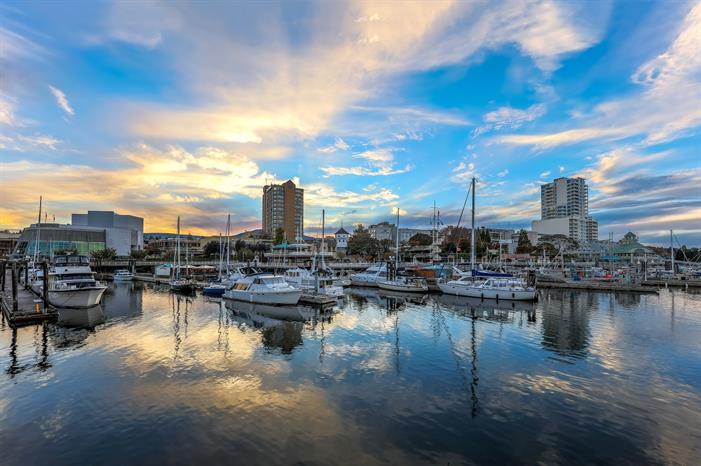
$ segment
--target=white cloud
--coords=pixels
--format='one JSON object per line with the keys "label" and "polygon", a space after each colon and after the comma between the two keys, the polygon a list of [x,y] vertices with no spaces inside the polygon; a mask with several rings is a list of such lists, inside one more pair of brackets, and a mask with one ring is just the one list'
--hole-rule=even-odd
{"label": "white cloud", "polygon": [[413,169],[413,165],[407,165],[403,168],[395,168],[395,162],[393,153],[391,149],[382,148],[378,149],[370,150],[359,153],[353,154],[353,158],[361,159],[366,161],[367,166],[337,167],[329,166],[321,168],[326,177],[333,176],[351,175],[360,176],[387,176],[405,173]]}
{"label": "white cloud", "polygon": [[178,8],[173,8],[166,2],[155,0],[139,0],[138,2],[124,1],[113,1],[107,24],[109,36],[113,39],[150,48],[154,48],[162,43],[165,32],[178,30],[182,23]]}
{"label": "white cloud", "polygon": [[340,150],[344,151],[350,149],[350,145],[349,145],[341,138],[336,138],[336,139],[333,145],[331,145],[319,148],[318,151],[324,153],[332,153]]}
{"label": "white cloud", "polygon": [[516,129],[523,125],[524,123],[533,121],[545,114],[546,108],[544,104],[535,104],[525,109],[521,109],[505,106],[491,112],[486,113],[483,117],[484,125],[477,128],[473,131],[473,135],[475,136],[491,130],[500,130],[505,128]]}
{"label": "white cloud", "polygon": [[548,133],[508,135],[495,139],[501,143],[532,145],[543,148],[594,140],[617,140],[638,137],[642,145],[652,145],[670,141],[687,135],[701,124],[701,106],[698,101],[701,94],[701,56],[698,45],[701,41],[701,1],[690,9],[671,44],[666,51],[641,65],[630,79],[641,86],[641,90],[629,96],[604,102],[596,106],[590,114],[585,115],[580,112],[576,121],[581,127]]}
{"label": "white cloud", "polygon": [[546,172],[542,172],[539,176],[541,178],[545,178],[551,175],[551,171],[544,171]]}
{"label": "white cloud", "polygon": [[74,111],[69,102],[64,92],[57,88],[53,86],[49,85],[49,89],[54,96],[60,108],[67,114],[71,116],[74,116]]}
{"label": "white cloud", "polygon": [[505,169],[501,171],[496,175],[499,177],[504,177],[509,174],[509,170],[507,169]]}

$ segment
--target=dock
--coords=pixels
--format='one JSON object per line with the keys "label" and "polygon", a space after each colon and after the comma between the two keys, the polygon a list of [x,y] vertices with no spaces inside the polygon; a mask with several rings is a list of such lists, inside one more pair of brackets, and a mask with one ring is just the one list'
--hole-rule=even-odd
{"label": "dock", "polygon": [[665,288],[670,287],[697,288],[701,288],[701,280],[693,279],[688,280],[672,279],[649,279],[643,281],[642,285],[646,286],[659,287],[663,287]]}
{"label": "dock", "polygon": [[552,289],[556,288],[563,289],[571,289],[593,291],[607,291],[622,292],[645,293],[658,293],[658,289],[648,286],[644,286],[640,284],[632,284],[613,282],[597,282],[577,281],[555,282],[546,282],[537,282],[537,287],[541,289]]}
{"label": "dock", "polygon": [[35,324],[55,319],[58,314],[56,309],[48,304],[43,297],[36,294],[29,288],[27,268],[28,264],[23,261],[14,261],[12,262],[1,262],[0,267],[0,306],[2,314],[12,327]]}

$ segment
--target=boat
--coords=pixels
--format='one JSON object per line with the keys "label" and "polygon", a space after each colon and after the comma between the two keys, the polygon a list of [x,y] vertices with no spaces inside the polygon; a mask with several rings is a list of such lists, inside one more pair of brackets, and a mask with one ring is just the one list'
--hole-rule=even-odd
{"label": "boat", "polygon": [[303,291],[288,284],[283,276],[274,275],[266,273],[260,273],[243,277],[236,281],[233,287],[224,293],[224,297],[229,299],[253,303],[262,304],[295,305],[299,300]]}
{"label": "boat", "polygon": [[385,290],[403,292],[424,293],[428,292],[429,289],[425,279],[418,277],[411,277],[399,276],[392,280],[379,281],[378,286],[380,289]]}
{"label": "boat", "polygon": [[379,263],[371,266],[364,271],[356,274],[351,275],[351,285],[359,286],[378,287],[378,281],[387,279],[387,268],[385,263]]}
{"label": "boat", "polygon": [[91,270],[88,256],[66,255],[60,255],[55,257],[48,276],[48,299],[50,304],[59,308],[88,308],[98,305],[107,287],[95,279],[95,273]]}
{"label": "boat", "polygon": [[396,238],[395,255],[394,267],[390,269],[390,276],[382,280],[378,280],[377,285],[380,289],[401,292],[411,292],[426,293],[428,290],[428,286],[426,282],[423,278],[400,276],[396,275],[399,268],[400,243],[399,240],[399,208],[397,208]]}
{"label": "boat", "polygon": [[176,258],[175,277],[170,282],[170,288],[172,292],[187,293],[193,293],[195,288],[193,282],[188,278],[181,278],[180,275],[181,268],[180,259],[180,218],[178,215],[177,220],[177,229],[176,252],[175,250]]}
{"label": "boat", "polygon": [[296,268],[286,270],[284,274],[284,278],[287,283],[303,291],[314,292],[334,297],[344,297],[343,287],[335,285],[333,277],[325,276],[318,271],[312,272],[303,268],[296,267]]}
{"label": "boat", "polygon": [[129,271],[125,269],[118,269],[120,270],[116,270],[113,274],[113,280],[116,281],[131,281],[133,278],[133,274]]}
{"label": "boat", "polygon": [[222,296],[228,287],[223,282],[222,272],[223,262],[223,254],[226,249],[227,257],[227,266],[229,253],[228,250],[228,241],[230,218],[230,216],[227,221],[226,233],[227,235],[227,247],[225,248],[222,242],[222,237],[220,233],[219,238],[219,256],[218,279],[210,283],[202,289],[203,294],[209,296]]}
{"label": "boat", "polygon": [[443,293],[459,296],[464,296],[485,299],[521,300],[532,301],[536,299],[536,287],[528,286],[524,280],[513,278],[489,278],[483,281],[475,280],[471,277],[461,277],[460,279],[438,284]]}

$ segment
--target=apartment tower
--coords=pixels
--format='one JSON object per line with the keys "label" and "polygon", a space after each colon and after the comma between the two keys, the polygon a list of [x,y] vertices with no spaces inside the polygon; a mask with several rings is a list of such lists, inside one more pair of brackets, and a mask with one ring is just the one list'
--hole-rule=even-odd
{"label": "apartment tower", "polygon": [[263,187],[262,210],[262,224],[264,233],[274,237],[277,228],[283,228],[285,239],[289,242],[294,242],[296,238],[302,236],[303,232],[304,206],[304,190],[299,188],[290,180],[281,184],[271,184]]}

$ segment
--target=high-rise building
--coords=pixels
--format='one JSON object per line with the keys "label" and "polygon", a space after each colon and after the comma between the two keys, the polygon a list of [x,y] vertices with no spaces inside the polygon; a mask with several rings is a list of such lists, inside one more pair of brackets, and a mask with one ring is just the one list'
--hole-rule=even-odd
{"label": "high-rise building", "polygon": [[560,177],[551,182],[541,186],[541,220],[532,221],[532,230],[545,235],[562,234],[580,242],[598,239],[598,222],[588,214],[588,188],[583,178],[572,178]]}
{"label": "high-rise building", "polygon": [[299,188],[290,180],[282,184],[271,184],[263,187],[262,210],[262,225],[264,233],[272,236],[278,228],[282,228],[286,239],[290,242],[303,235],[304,207],[304,190]]}

